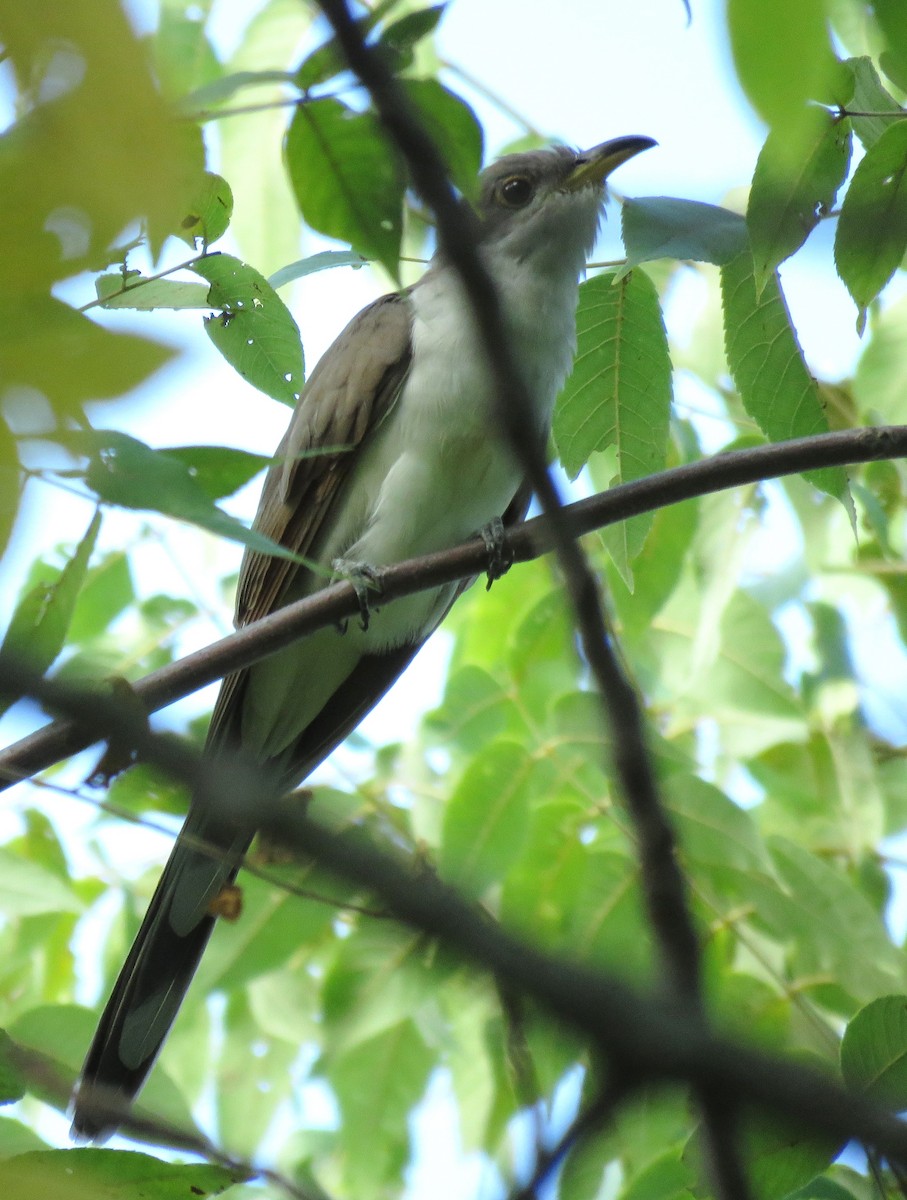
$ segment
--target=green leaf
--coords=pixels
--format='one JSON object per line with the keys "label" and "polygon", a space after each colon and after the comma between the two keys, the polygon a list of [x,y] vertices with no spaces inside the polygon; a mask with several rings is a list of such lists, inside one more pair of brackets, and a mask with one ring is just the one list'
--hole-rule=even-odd
{"label": "green leaf", "polygon": [[254,1156],[271,1123],[277,1109],[290,1098],[294,1087],[293,1065],[298,1056],[298,1041],[288,1042],[272,1037],[262,1038],[261,1030],[251,1011],[246,993],[234,990],[229,996],[225,1014],[223,1050],[218,1059],[213,1091],[215,1099],[219,1140],[233,1155]]}
{"label": "green leaf", "polygon": [[111,805],[131,813],[175,813],[185,817],[188,805],[188,793],[186,787],[161,770],[146,763],[139,762],[117,775],[110,785],[107,798]]}
{"label": "green leaf", "polygon": [[243,378],[266,394],[292,407],[298,399],[304,382],[304,359],[299,329],[289,310],[265,278],[252,268],[230,255],[218,253],[197,260],[191,269],[212,283],[208,298],[210,305],[221,310],[219,315],[206,319],[205,329],[214,345]]}
{"label": "green leaf", "polygon": [[402,1172],[410,1156],[406,1119],[422,1096],[435,1063],[435,1055],[426,1043],[420,1030],[412,1020],[405,1020],[329,1063],[328,1080],[337,1098],[341,1112],[339,1135],[344,1151],[342,1160],[346,1194],[369,1200],[397,1192],[402,1181]]}
{"label": "green leaf", "polygon": [[[100,528],[101,514],[96,513],[72,557],[54,579],[39,582],[20,599],[0,647],[0,654],[7,654],[28,664],[41,675],[50,667],[64,646],[78,595],[85,579],[89,560],[94,549]],[[5,712],[17,697],[8,695],[0,700],[0,713]]]}
{"label": "green leaf", "polygon": [[8,543],[17,514],[21,490],[20,474],[16,442],[5,420],[0,414],[0,557],[2,557]]}
{"label": "green leaf", "polygon": [[26,1092],[26,1083],[17,1065],[16,1046],[5,1030],[0,1030],[0,1105],[12,1103],[22,1098]]}
{"label": "green leaf", "polygon": [[842,1147],[838,1144],[817,1137],[809,1131],[792,1127],[790,1122],[783,1123],[769,1119],[754,1118],[748,1121],[742,1145],[743,1160],[749,1164],[754,1196],[759,1200],[777,1200],[780,1196],[789,1199],[791,1193],[805,1185],[830,1164]]}
{"label": "green leaf", "polygon": [[161,308],[178,309],[210,309],[211,305],[208,298],[210,289],[206,284],[170,279],[145,279],[138,270],[124,273],[111,273],[99,276],[95,282],[97,296],[104,308],[121,308],[147,311]]}
{"label": "green leaf", "polygon": [[347,266],[357,268],[366,264],[368,260],[354,251],[323,251],[284,266],[270,276],[268,282],[276,289],[282,287],[296,279],[324,270]]}
{"label": "green leaf", "polygon": [[229,99],[244,88],[281,83],[292,83],[294,76],[290,71],[270,70],[242,70],[231,72],[196,88],[181,99],[178,104],[179,110],[187,116],[196,115]]}
{"label": "green leaf", "polygon": [[32,1151],[47,1148],[46,1144],[36,1133],[21,1122],[10,1118],[2,1117],[0,1121],[0,1159],[6,1159]]}
{"label": "green leaf", "polygon": [[500,878],[519,853],[528,829],[528,807],[527,788],[532,762],[526,748],[513,742],[499,741],[478,753],[469,764],[445,809],[439,864],[442,873],[471,896],[480,895],[488,885]]}
{"label": "green leaf", "polygon": [[88,570],[84,583],[78,595],[70,623],[68,636],[71,643],[84,643],[100,635],[136,598],[128,555],[123,550],[116,550],[105,555]]}
{"label": "green leaf", "polygon": [[[636,269],[616,282],[614,273],[602,274],[581,285],[577,319],[577,350],[572,371],[557,401],[552,434],[567,475],[574,479],[592,453],[613,447],[616,455],[612,484],[630,481],[653,473],[665,465],[672,390],[669,352],[656,289],[645,272]],[[605,530],[602,536],[622,577],[632,579],[630,564],[643,546],[653,518],[646,514]]]}
{"label": "green leaf", "polygon": [[365,257],[376,259],[396,278],[402,232],[402,206],[405,184],[399,164],[376,117],[371,112],[357,112],[335,99],[322,99],[298,105],[287,133],[285,148],[288,172],[302,216],[311,227],[329,237],[348,242]]}
{"label": "green leaf", "polygon": [[419,42],[434,32],[446,10],[447,4],[443,3],[434,6],[408,13],[387,25],[380,36],[379,45],[390,50],[396,55],[412,61],[412,51]]}
{"label": "green leaf", "polygon": [[868,1181],[866,1176],[851,1172],[846,1168],[837,1166],[830,1169],[839,1172],[847,1172],[846,1182],[853,1186],[848,1186],[843,1182],[830,1178],[828,1172],[819,1176],[803,1187],[789,1194],[784,1200],[870,1200],[870,1194],[867,1190]]}
{"label": "green leaf", "polygon": [[902,121],[888,128],[870,149],[857,167],[843,202],[835,242],[835,261],[838,272],[859,309],[858,328],[862,333],[867,307],[891,278],[907,250],[907,121]]}
{"label": "green leaf", "polygon": [[847,1012],[855,1001],[865,1001],[904,985],[906,972],[903,953],[890,942],[882,917],[841,872],[794,843],[777,837],[767,840],[783,890],[774,885],[753,892],[760,922],[764,920],[778,940],[790,942],[790,969],[805,980],[826,1004]]}
{"label": "green leaf", "polygon": [[57,1200],[114,1200],[127,1196],[146,1197],[150,1200],[184,1200],[191,1196],[199,1199],[220,1194],[243,1177],[237,1171],[207,1164],[175,1164],[133,1151],[80,1148],[65,1150],[34,1151],[0,1162],[0,1189],[9,1197],[52,1196]]}
{"label": "green leaf", "polygon": [[53,871],[0,847],[0,910],[9,917],[25,917],[43,913],[60,912],[81,913],[83,905],[71,888]]}
{"label": "green leaf", "polygon": [[199,7],[193,6],[191,13],[186,11],[188,6],[165,2],[161,5],[157,29],[152,39],[155,70],[166,98],[179,101],[188,91],[216,82],[221,70],[217,57],[207,37],[205,15]]}
{"label": "green leaf", "polygon": [[[349,70],[345,56],[336,37],[332,37],[309,54],[293,75],[293,81],[298,88],[304,92]],[[372,9],[355,21],[361,37],[365,38],[384,16],[396,6],[399,0],[381,0]]]}
{"label": "green leaf", "polygon": [[664,462],[667,428],[671,397],[670,364],[657,294],[645,272],[635,271],[615,283],[613,272],[600,275],[581,285],[577,317],[577,350],[572,371],[559,398],[554,420],[554,436],[561,462],[571,479],[576,477],[593,452],[616,446],[621,479],[639,478],[660,468]]}
{"label": "green leaf", "polygon": [[783,0],[762,0],[756,5],[750,0],[727,0],[726,7],[729,38],[739,81],[752,105],[771,128],[786,129],[789,137],[788,148],[792,159],[799,157],[800,147],[798,136],[802,130],[807,101],[833,102],[840,99],[847,82],[832,53],[823,0],[799,0],[795,5]]}
{"label": "green leaf", "polygon": [[907,76],[907,24],[904,19],[904,9],[900,0],[873,0],[872,8],[887,45],[887,54],[883,54],[883,67],[902,88]]}
{"label": "green leaf", "polygon": [[650,1162],[637,1174],[631,1176],[620,1194],[620,1200],[693,1200],[696,1183],[695,1177],[688,1163],[683,1160],[680,1147],[675,1147],[660,1154]]}
{"label": "green leaf", "polygon": [[3,338],[0,344],[0,375],[7,387],[17,384],[33,387],[45,394],[55,410],[67,414],[80,411],[81,403],[91,400],[117,398],[143,381],[173,356],[172,349],[137,336],[103,328],[56,298],[25,295],[5,308]]}
{"label": "green leaf", "polygon": [[907,296],[873,314],[870,325],[872,336],[867,341],[856,368],[853,381],[853,392],[863,418],[870,423],[901,423],[907,420]]}
{"label": "green leaf", "polygon": [[[770,441],[778,441],[828,432],[828,424],[816,382],[807,369],[777,277],[768,278],[761,296],[757,297],[752,255],[747,252],[721,268],[721,284],[725,326],[725,345],[729,367],[745,408]],[[846,476],[841,468],[827,468],[807,473],[806,477],[818,488],[844,501],[847,491]]]}
{"label": "green leaf", "polygon": [[883,822],[884,806],[872,754],[862,737],[848,734],[840,721],[840,727],[828,733],[813,731],[805,742],[778,743],[748,763],[748,769],[767,794],[758,813],[763,834],[781,834],[820,854],[839,853],[843,848],[852,862],[871,852],[884,834]]}
{"label": "green leaf", "polygon": [[407,1018],[416,1018],[420,1011],[432,1009],[439,978],[426,961],[424,937],[417,931],[407,930],[388,924],[373,923],[354,930],[338,949],[324,984],[322,995],[323,1012],[326,1025],[326,1048],[330,1054],[350,1048],[394,1027]]}
{"label": "green leaf", "polygon": [[273,461],[270,456],[256,454],[233,447],[201,445],[168,447],[163,452],[184,464],[191,476],[212,501],[231,495],[250,481]]}
{"label": "green leaf", "polygon": [[[856,112],[879,114],[870,116],[855,116],[851,118],[854,130],[867,150],[873,146],[894,121],[904,118],[904,110],[883,86],[871,58],[862,56],[845,60],[854,74],[854,93],[850,107]],[[891,113],[890,117],[880,114]]]}
{"label": "green leaf", "polygon": [[838,190],[846,176],[850,160],[851,130],[848,120],[836,120],[826,109],[809,109],[804,123],[802,156],[793,164],[785,142],[786,133],[776,131],[770,132],[757,161],[747,211],[747,222],[755,267],[757,293],[761,294],[766,282],[779,264],[801,247],[823,214],[832,207]]}
{"label": "green leaf", "polygon": [[[701,592],[688,584],[677,589],[652,626],[649,650],[657,668],[657,689],[666,688],[673,697],[672,718],[675,729],[692,727],[705,711],[716,722],[724,752],[748,757],[783,739],[791,740],[805,735],[805,712],[784,676],[785,648],[764,607],[747,594],[733,589],[739,564],[726,579],[721,573],[724,564],[720,558],[707,568],[715,575]],[[737,547],[729,545],[725,529],[715,551],[726,547],[724,557],[729,558]],[[722,497],[730,516],[740,509]],[[730,532],[740,538],[739,530],[732,526]],[[700,529],[707,528],[704,514]]]}
{"label": "green leaf", "polygon": [[642,262],[666,258],[710,262],[721,266],[747,249],[746,225],[743,217],[727,209],[701,202],[664,197],[627,198],[621,207],[622,236],[627,253],[627,270]]}
{"label": "green leaf", "polygon": [[95,430],[74,433],[57,438],[72,449],[89,457],[89,464],[85,478],[87,486],[104,502],[126,508],[158,512],[190,523],[261,552],[300,561],[296,555],[217,508],[184,463],[129,436],[115,431]]}
{"label": "green leaf", "polygon": [[651,621],[666,602],[678,581],[683,564],[696,530],[698,507],[695,500],[660,508],[653,516],[652,527],[644,547],[633,563],[634,587],[632,593],[614,572],[613,602],[619,615],[624,637],[644,642]]}
{"label": "green leaf", "polygon": [[[147,48],[136,35],[123,8],[109,0],[82,0],[77,4],[44,4],[28,11],[4,6],[4,45],[13,75],[29,92],[29,101],[20,105],[21,119],[4,131],[0,156],[0,268],[4,296],[17,298],[4,314],[26,302],[25,293],[39,289],[48,281],[76,274],[98,258],[131,222],[146,218],[153,254],[176,224],[205,164],[200,131],[174,118],[152,74]],[[48,233],[51,214],[72,220],[82,235],[71,257],[61,255],[59,241]],[[48,47],[66,47],[66,60],[48,58]],[[10,382],[6,369],[0,369],[4,382]],[[49,350],[60,357],[62,346]]]}
{"label": "green leaf", "polygon": [[[46,1087],[43,1073],[29,1079],[29,1092],[65,1111],[70,1101],[71,1081],[83,1063],[86,1050],[97,1025],[98,1013],[80,1006],[59,1003],[40,1005],[21,1014],[9,1026],[9,1034],[20,1046],[43,1056],[47,1060],[49,1083]],[[139,1111],[151,1112],[181,1128],[193,1131],[197,1128],[186,1104],[167,1073],[159,1068],[153,1072],[143,1093]],[[65,1086],[61,1094],[58,1090],[59,1082]]]}
{"label": "green leaf", "polygon": [[848,1086],[890,1109],[900,1111],[907,1107],[907,995],[888,995],[873,1000],[854,1015],[845,1030],[841,1044],[841,1071]]}
{"label": "green leaf", "polygon": [[229,227],[234,205],[233,193],[228,182],[221,176],[207,171],[199,188],[191,200],[188,211],[180,223],[179,235],[190,247],[195,248],[199,240],[205,249],[221,237]]}
{"label": "green leaf", "polygon": [[717,788],[694,776],[683,773],[672,773],[665,781],[664,786],[684,859],[689,864],[697,879],[706,879],[711,886],[720,878],[722,884],[717,890],[727,889],[730,873],[772,875],[772,866],[752,817]]}
{"label": "green leaf", "polygon": [[[218,122],[219,170],[230,180],[236,202],[230,233],[237,244],[239,255],[267,275],[299,254],[299,217],[282,154],[282,142],[286,131],[288,90],[280,79],[268,82],[262,78],[252,98],[262,108],[238,118]],[[265,0],[246,24],[241,42],[227,65],[228,72],[259,72],[261,67],[278,68],[294,66],[300,44],[312,37],[316,14],[309,6],[286,0]]]}
{"label": "green leaf", "polygon": [[470,753],[502,734],[507,725],[513,702],[503,684],[480,666],[472,663],[451,672],[446,683],[443,704],[426,718],[427,727],[438,733],[447,745],[456,744]]}
{"label": "green leaf", "polygon": [[[211,945],[202,962],[198,976],[199,993],[203,994],[214,989],[226,990],[242,986],[284,965],[307,945],[317,943],[329,928],[339,906],[350,897],[350,886],[313,867],[274,867],[268,870],[276,882],[252,878],[243,879],[243,919],[233,922],[223,922],[217,941]],[[298,896],[289,894],[278,885],[284,877],[309,895]]]}
{"label": "green leaf", "polygon": [[442,153],[454,185],[467,196],[474,193],[483,157],[483,131],[472,109],[462,99],[433,79],[403,81],[404,89],[425,125],[428,132]]}

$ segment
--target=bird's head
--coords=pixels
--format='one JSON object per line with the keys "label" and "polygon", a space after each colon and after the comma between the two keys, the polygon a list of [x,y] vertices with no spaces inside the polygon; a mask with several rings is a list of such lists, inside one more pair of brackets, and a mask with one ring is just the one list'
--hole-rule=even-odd
{"label": "bird's head", "polygon": [[553,252],[568,261],[587,256],[594,243],[605,197],[605,180],[623,162],[656,144],[650,137],[632,135],[613,139],[582,152],[559,146],[549,149],[506,155],[482,171],[477,209],[481,224],[483,243],[517,259]]}

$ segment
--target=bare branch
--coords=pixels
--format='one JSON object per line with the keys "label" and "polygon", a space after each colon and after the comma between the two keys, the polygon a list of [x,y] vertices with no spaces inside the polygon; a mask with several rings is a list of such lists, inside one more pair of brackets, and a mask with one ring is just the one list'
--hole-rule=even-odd
{"label": "bare branch", "polygon": [[907,1168],[907,1125],[857,1092],[850,1092],[829,1076],[709,1031],[697,1007],[679,996],[649,995],[632,988],[615,975],[543,951],[501,928],[421,863],[388,846],[379,847],[361,828],[328,829],[315,822],[292,798],[277,800],[258,770],[249,774],[241,758],[210,760],[168,735],[157,734],[125,707],[98,697],[95,692],[42,679],[16,660],[0,655],[0,671],[15,689],[96,730],[102,726],[123,744],[133,743],[143,759],[168,769],[191,784],[208,775],[225,821],[242,820],[253,788],[255,801],[267,815],[261,827],[266,836],[381,897],[400,920],[431,935],[514,990],[533,998],[553,1017],[581,1032],[612,1064],[628,1094],[644,1084],[684,1081],[728,1106],[757,1106],[840,1141],[857,1139]]}
{"label": "bare branch", "polygon": [[[562,514],[574,538],[636,515],[724,489],[827,466],[851,464],[907,456],[907,426],[888,426],[838,432],[736,451],[661,472],[566,506]],[[341,582],[283,609],[136,681],[132,686],[148,712],[157,711],[230,673],[248,666],[288,646],[301,637],[360,611],[352,586]],[[54,722],[0,752],[0,791],[105,738],[103,728],[89,736],[84,728],[68,722]],[[450,550],[410,560],[387,569],[382,575],[383,593],[388,600],[481,573],[487,562],[487,550],[479,538]],[[505,552],[516,562],[532,561],[552,549],[551,521],[539,516],[507,530]]]}

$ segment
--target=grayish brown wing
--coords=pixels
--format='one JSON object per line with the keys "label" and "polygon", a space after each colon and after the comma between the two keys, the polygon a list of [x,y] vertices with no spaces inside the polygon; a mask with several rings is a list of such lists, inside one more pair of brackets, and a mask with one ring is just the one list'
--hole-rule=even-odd
{"label": "grayish brown wing", "polygon": [[[355,450],[388,414],[400,391],[410,365],[412,319],[407,295],[394,292],[368,305],[351,321],[320,360],[306,384],[265,482],[253,528],[300,555],[307,555],[356,457]],[[240,627],[279,608],[289,587],[306,568],[284,559],[247,550],[242,561],[237,594],[235,624]],[[216,703],[209,733],[209,746],[229,736],[245,672],[226,677]],[[313,579],[313,590],[328,581]]]}
{"label": "grayish brown wing", "polygon": [[[319,361],[306,385],[276,455],[278,459],[266,478],[254,527],[273,540],[303,555],[308,551],[364,437],[375,429],[389,412],[405,378],[411,359],[411,315],[406,295],[390,293],[365,308],[354,318]],[[241,626],[274,610],[298,566],[286,560],[248,551],[244,556],[238,587],[235,621]]]}

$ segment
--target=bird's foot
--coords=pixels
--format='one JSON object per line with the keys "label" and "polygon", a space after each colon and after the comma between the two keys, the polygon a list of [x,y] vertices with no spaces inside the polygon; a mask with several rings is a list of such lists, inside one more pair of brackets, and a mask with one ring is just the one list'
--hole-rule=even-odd
{"label": "bird's foot", "polygon": [[[369,628],[371,612],[369,600],[369,591],[380,595],[383,590],[381,580],[382,570],[365,562],[338,558],[333,561],[332,565],[335,577],[350,583],[356,594],[359,606],[361,627],[364,632]],[[341,633],[345,633],[348,623],[345,619],[337,623]]]}
{"label": "bird's foot", "polygon": [[513,556],[508,545],[504,524],[500,517],[496,517],[479,531],[485,546],[488,556],[486,571],[487,581],[485,590],[490,590],[493,582],[505,575],[513,564]]}

